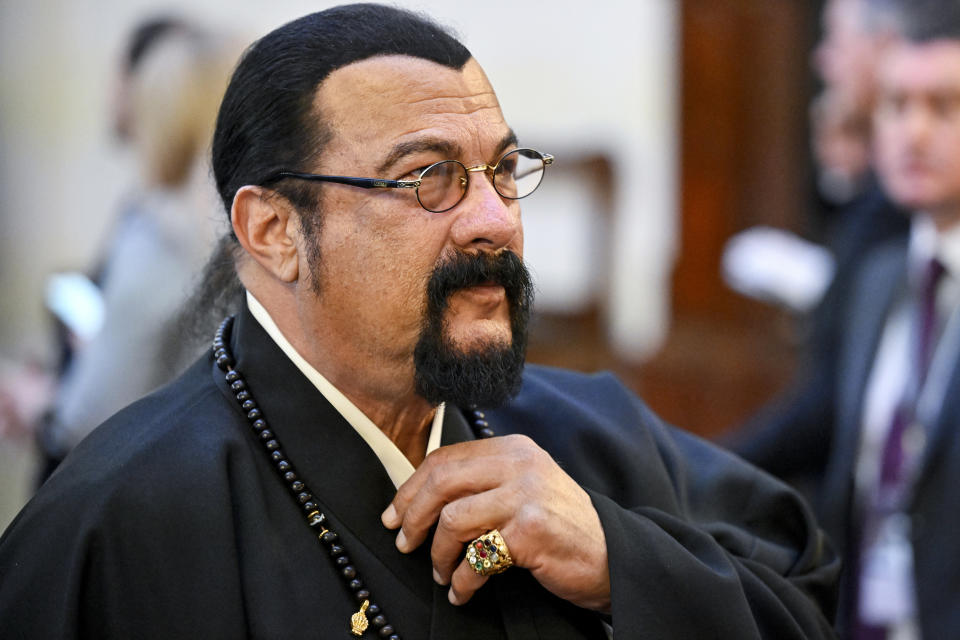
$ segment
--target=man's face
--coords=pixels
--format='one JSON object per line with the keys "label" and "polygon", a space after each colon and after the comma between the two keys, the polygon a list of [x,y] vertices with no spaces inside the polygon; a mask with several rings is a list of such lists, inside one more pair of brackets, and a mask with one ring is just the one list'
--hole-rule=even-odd
{"label": "man's face", "polygon": [[[421,208],[412,189],[361,189],[342,185],[324,184],[321,199],[323,222],[318,238],[305,238],[303,243],[317,242],[319,264],[310,264],[308,246],[301,253],[300,274],[312,273],[316,292],[305,298],[319,331],[334,331],[345,366],[361,369],[374,363],[407,368],[412,372],[414,351],[424,329],[427,306],[427,284],[436,267],[458,254],[498,254],[507,249],[522,258],[522,233],[519,204],[500,197],[484,173],[471,173],[466,197],[454,208],[444,213],[431,213]],[[492,165],[515,144],[492,89],[478,64],[471,59],[460,72],[422,59],[403,56],[383,56],[351,64],[332,73],[318,90],[314,104],[333,134],[318,166],[304,168],[314,173],[413,180],[428,164],[454,158],[469,167],[481,164]],[[504,288],[496,283],[483,283],[456,290],[447,300],[442,319],[443,339],[465,355],[496,345],[509,348],[513,341],[510,307]]]}
{"label": "man's face", "polygon": [[940,40],[927,43],[902,42],[893,45],[881,59],[878,72],[878,102],[874,118],[877,170],[890,197],[903,207],[928,212],[941,219],[960,219],[960,40]]}

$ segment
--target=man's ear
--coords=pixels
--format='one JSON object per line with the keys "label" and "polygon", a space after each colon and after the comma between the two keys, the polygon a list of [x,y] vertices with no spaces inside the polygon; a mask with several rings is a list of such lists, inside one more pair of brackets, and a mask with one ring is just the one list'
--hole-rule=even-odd
{"label": "man's ear", "polygon": [[283,282],[295,282],[299,276],[297,243],[299,226],[293,206],[282,197],[271,196],[264,187],[248,185],[240,188],[235,195],[231,211],[231,221],[234,233],[245,250],[266,270]]}

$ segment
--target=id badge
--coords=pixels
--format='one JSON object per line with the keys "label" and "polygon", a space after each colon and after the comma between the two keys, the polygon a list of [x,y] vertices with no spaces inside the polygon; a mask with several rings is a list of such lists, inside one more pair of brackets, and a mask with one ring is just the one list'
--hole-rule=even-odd
{"label": "id badge", "polygon": [[866,551],[862,559],[862,570],[860,576],[859,612],[861,620],[869,624],[879,626],[891,626],[914,617],[916,609],[912,547],[910,543],[910,518],[903,513],[884,517],[874,542]]}

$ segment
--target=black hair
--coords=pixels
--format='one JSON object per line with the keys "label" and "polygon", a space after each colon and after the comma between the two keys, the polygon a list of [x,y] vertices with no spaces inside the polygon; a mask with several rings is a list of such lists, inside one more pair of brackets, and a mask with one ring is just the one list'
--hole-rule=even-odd
{"label": "black hair", "polygon": [[[306,16],[283,25],[254,43],[241,58],[223,98],[213,139],[212,166],[217,188],[228,216],[236,190],[245,185],[258,184],[277,170],[306,170],[314,163],[333,133],[322,122],[313,105],[316,89],[330,73],[354,62],[381,55],[399,54],[423,58],[459,71],[471,57],[469,51],[450,33],[426,17],[403,9],[377,4],[354,4],[336,7]],[[308,186],[280,183],[274,188],[301,210],[315,207],[316,194]]]}
{"label": "black hair", "polygon": [[897,0],[899,7],[899,32],[902,37],[911,42],[923,43],[941,39],[960,40],[960,0]]}
{"label": "black hair", "polygon": [[122,60],[122,70],[125,75],[129,76],[134,74],[148,51],[168,35],[179,32],[189,32],[193,29],[182,19],[172,16],[156,16],[146,19],[137,25],[130,36]]}
{"label": "black hair", "polygon": [[897,29],[901,12],[901,5],[904,0],[861,0],[859,9],[861,16],[861,22],[864,29],[868,34],[884,35]]}

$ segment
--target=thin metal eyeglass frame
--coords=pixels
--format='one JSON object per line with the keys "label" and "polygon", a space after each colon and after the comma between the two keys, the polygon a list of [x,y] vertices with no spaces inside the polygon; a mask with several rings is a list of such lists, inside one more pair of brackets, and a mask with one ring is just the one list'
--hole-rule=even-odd
{"label": "thin metal eyeglass frame", "polygon": [[[274,173],[259,182],[260,187],[282,179],[290,178],[321,182],[330,182],[369,189],[374,188],[384,188],[419,189],[423,180],[395,180],[332,175],[325,175],[282,170]],[[542,170],[554,162],[554,156],[531,148],[518,148],[507,152],[493,166],[484,164],[468,167],[458,160],[444,160],[433,163],[424,169],[421,173],[421,177],[431,170],[439,165],[452,162],[460,165],[465,171],[468,181],[470,173],[481,172],[490,172],[491,182],[498,194],[505,198],[513,200],[521,199],[530,195],[539,187],[539,183],[531,192],[519,197],[514,197],[501,193],[497,187],[494,177],[496,170],[507,156],[524,151],[531,151],[539,155],[543,165]],[[443,213],[457,206],[463,199],[467,191],[465,187],[463,192],[457,201],[449,207],[439,210],[430,209],[424,205],[417,191],[417,200],[421,207],[430,213]]]}

